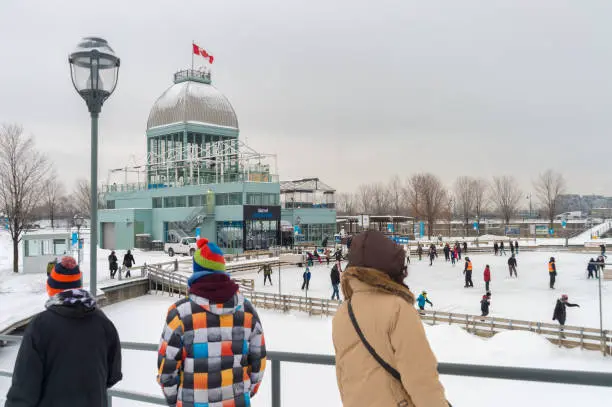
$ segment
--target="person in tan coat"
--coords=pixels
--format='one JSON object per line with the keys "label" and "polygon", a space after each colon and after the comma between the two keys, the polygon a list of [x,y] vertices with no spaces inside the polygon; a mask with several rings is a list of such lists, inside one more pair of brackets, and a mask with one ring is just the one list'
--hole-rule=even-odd
{"label": "person in tan coat", "polygon": [[[414,295],[403,282],[407,274],[403,249],[378,231],[368,231],[354,237],[349,255],[349,264],[341,279],[341,287],[346,300],[340,307],[333,320],[333,340],[336,356],[336,370],[338,386],[344,407],[449,407],[443,387],[439,380],[436,359],[430,347],[420,318],[414,307]],[[360,338],[349,314],[349,303],[352,308],[355,319],[364,337],[378,356],[402,377],[399,381],[373,357]]]}

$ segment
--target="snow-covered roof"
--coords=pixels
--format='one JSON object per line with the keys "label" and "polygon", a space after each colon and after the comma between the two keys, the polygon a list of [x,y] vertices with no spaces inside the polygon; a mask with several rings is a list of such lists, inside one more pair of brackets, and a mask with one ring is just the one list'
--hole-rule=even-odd
{"label": "snow-covered roof", "polygon": [[307,179],[298,180],[292,181],[281,181],[280,186],[281,194],[282,192],[301,191],[314,191],[331,192],[335,192],[335,189],[326,184],[322,182],[317,178],[309,178]]}
{"label": "snow-covered roof", "polygon": [[209,125],[238,129],[238,121],[234,110],[228,99],[218,90],[210,84],[189,80],[174,84],[159,97],[151,109],[147,124],[147,130],[152,128],[175,123],[199,122]]}

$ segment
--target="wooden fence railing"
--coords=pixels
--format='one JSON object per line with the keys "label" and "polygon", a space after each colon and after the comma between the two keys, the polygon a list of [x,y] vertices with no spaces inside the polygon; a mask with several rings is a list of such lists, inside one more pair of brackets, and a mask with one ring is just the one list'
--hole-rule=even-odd
{"label": "wooden fence railing", "polygon": [[[442,324],[458,325],[471,333],[485,337],[489,337],[503,331],[527,331],[536,333],[543,336],[552,343],[567,347],[581,347],[582,349],[599,350],[606,354],[612,354],[612,333],[606,330],[602,332],[598,329],[573,326],[564,326],[563,329],[557,324],[509,319],[494,317],[484,317],[465,314],[430,311],[419,312],[423,321],[431,325]],[[326,299],[258,292],[253,291],[245,294],[254,305],[261,308],[280,310],[286,312],[291,310],[306,312],[311,315],[334,316],[340,304],[338,301]]]}

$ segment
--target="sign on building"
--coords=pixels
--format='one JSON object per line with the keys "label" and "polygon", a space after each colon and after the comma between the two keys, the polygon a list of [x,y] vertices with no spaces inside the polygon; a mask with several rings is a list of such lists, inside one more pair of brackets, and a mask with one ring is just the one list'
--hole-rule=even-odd
{"label": "sign on building", "polygon": [[518,236],[520,235],[520,226],[516,225],[506,225],[505,228],[505,235]]}
{"label": "sign on building", "polygon": [[535,234],[545,236],[549,234],[548,226],[546,225],[535,225]]}

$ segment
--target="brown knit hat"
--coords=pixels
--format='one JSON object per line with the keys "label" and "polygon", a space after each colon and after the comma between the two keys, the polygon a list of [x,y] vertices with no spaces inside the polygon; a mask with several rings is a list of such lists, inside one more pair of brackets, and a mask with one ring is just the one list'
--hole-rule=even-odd
{"label": "brown knit hat", "polygon": [[403,281],[405,266],[405,252],[403,248],[392,241],[380,232],[376,231],[366,231],[355,236],[352,241],[348,258],[350,266],[372,268],[389,275],[395,281]]}

